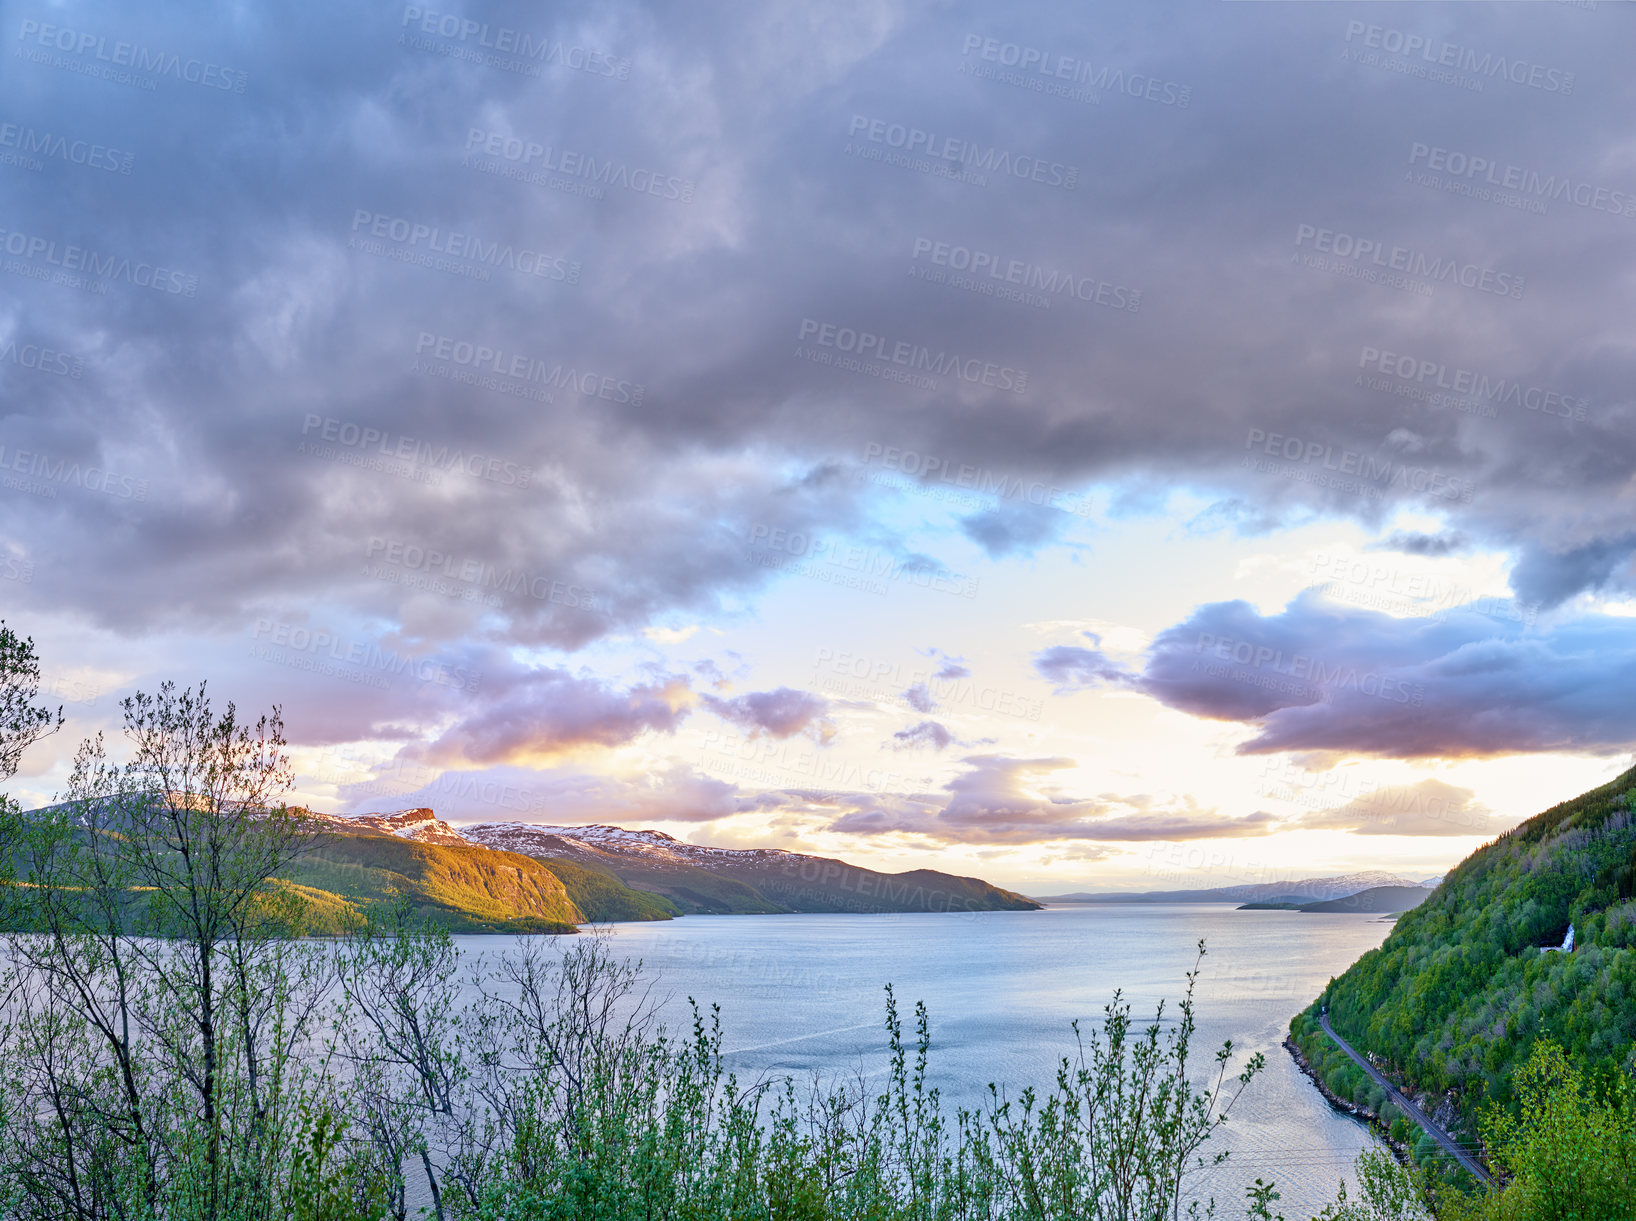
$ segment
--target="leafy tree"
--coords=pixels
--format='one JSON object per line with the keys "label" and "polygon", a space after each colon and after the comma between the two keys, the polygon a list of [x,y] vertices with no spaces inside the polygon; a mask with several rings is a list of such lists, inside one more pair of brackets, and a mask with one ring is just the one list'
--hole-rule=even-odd
{"label": "leafy tree", "polygon": [[[39,702],[40,674],[38,658],[32,638],[18,636],[0,619],[0,785],[17,773],[25,750],[58,729],[65,720],[60,706],[54,711]],[[14,856],[23,833],[18,805],[6,794],[0,791],[0,893],[0,918],[5,918],[15,893],[10,885],[14,878]]]}
{"label": "leafy tree", "polygon": [[1538,1043],[1517,1078],[1518,1114],[1492,1107],[1485,1116],[1484,1131],[1497,1165],[1514,1176],[1530,1200],[1530,1216],[1545,1221],[1636,1216],[1636,1100],[1630,1079],[1623,1074],[1593,1083],[1567,1056],[1562,1048],[1549,1040]]}

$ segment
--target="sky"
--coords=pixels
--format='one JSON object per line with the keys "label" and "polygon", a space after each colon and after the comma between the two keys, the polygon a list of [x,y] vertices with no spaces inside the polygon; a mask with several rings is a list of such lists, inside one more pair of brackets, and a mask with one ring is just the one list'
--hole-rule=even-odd
{"label": "sky", "polygon": [[82,736],[120,733],[120,698],[175,680],[252,711],[281,708],[301,804],[352,814],[429,805],[449,821],[647,826],[693,842],[812,851],[887,870],[933,867],[1037,893],[1239,884],[1372,869],[1431,878],[1518,821],[1624,771],[1636,740],[1636,458],[1634,9],[1603,2],[1040,4],[1001,11],[983,3],[306,5],[46,3],[0,3],[0,616],[35,640],[66,730],[31,751],[12,787],[26,805],[52,800]]}

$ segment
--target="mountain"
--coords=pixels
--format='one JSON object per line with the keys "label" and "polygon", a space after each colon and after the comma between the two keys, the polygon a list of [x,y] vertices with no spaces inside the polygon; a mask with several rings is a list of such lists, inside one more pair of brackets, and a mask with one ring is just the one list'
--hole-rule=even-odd
{"label": "mountain", "polygon": [[1394,874],[1378,871],[1365,871],[1346,875],[1257,884],[1249,884],[1211,889],[1137,892],[1087,892],[1041,897],[1043,903],[1190,903],[1194,902],[1271,903],[1279,902],[1306,903],[1336,899],[1380,887],[1417,887],[1421,884]]}
{"label": "mountain", "polygon": [[1310,913],[1366,913],[1383,914],[1409,911],[1420,905],[1432,893],[1426,887],[1416,885],[1376,887],[1337,899],[1309,903],[1299,906],[1297,910]]}
{"label": "mountain", "polygon": [[663,896],[685,913],[719,913],[851,912],[864,913],[931,911],[1034,910],[1039,903],[979,880],[924,869],[889,875],[834,860],[775,849],[727,849],[685,843],[661,832],[600,825],[575,827],[496,823],[462,828],[465,838],[499,849],[602,870],[629,887]]}
{"label": "mountain", "polygon": [[[372,906],[407,898],[416,911],[456,932],[572,932],[589,917],[559,875],[541,861],[473,845],[426,809],[344,818],[291,807],[316,833],[274,879],[275,886],[302,899],[305,932],[320,935],[337,933]],[[33,812],[73,812],[72,808],[59,805]]]}
{"label": "mountain", "polygon": [[661,895],[631,888],[609,872],[564,859],[533,858],[556,875],[575,904],[590,923],[660,920],[668,920],[683,913],[675,903]]}
{"label": "mountain", "polygon": [[[601,923],[619,921],[668,920],[681,913],[675,904],[658,895],[629,888],[607,871],[566,860],[538,860],[559,881],[582,922]],[[373,833],[428,844],[483,849],[487,847],[468,839],[451,825],[438,819],[430,808],[415,808],[386,814],[332,815],[292,806],[324,832],[338,831],[344,834]]]}
{"label": "mountain", "polygon": [[414,808],[387,814],[376,813],[344,816],[320,813],[301,807],[290,807],[290,811],[329,828],[335,828],[348,832],[371,831],[420,842],[458,845],[468,845],[468,841],[450,825],[438,819],[431,808]]}
{"label": "mountain", "polygon": [[340,914],[407,897],[417,912],[457,932],[571,932],[586,919],[557,875],[539,861],[466,843],[420,842],[406,836],[370,829],[354,833],[341,830],[321,834],[279,876],[319,907],[312,932],[334,932]]}
{"label": "mountain", "polygon": [[[1607,784],[1536,815],[1477,850],[1451,871],[1425,901],[1401,917],[1380,947],[1365,954],[1292,1023],[1292,1038],[1338,1095],[1367,1088],[1316,1028],[1323,1004],[1337,1033],[1387,1066],[1399,1082],[1445,1097],[1447,1109],[1469,1122],[1482,1097],[1510,1100],[1513,1075],[1540,1036],[1550,1036],[1591,1074],[1607,1074],[1629,1065],[1636,1042],[1636,811],[1636,768]],[[1542,948],[1559,946],[1570,923],[1576,931],[1575,953],[1542,953]]]}
{"label": "mountain", "polygon": [[602,825],[583,827],[492,824],[458,830],[425,808],[344,816],[289,806],[314,834],[302,853],[281,872],[277,884],[304,899],[309,933],[335,933],[371,906],[407,896],[416,910],[457,932],[571,932],[578,924],[669,919],[686,913],[897,912],[1038,909],[1036,902],[978,879],[924,870],[889,875],[828,859],[772,849],[727,849],[688,844],[659,832]]}

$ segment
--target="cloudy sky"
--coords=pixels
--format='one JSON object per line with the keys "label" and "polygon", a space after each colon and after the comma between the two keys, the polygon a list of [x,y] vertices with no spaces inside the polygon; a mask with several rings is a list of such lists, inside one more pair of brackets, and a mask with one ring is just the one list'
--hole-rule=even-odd
{"label": "cloudy sky", "polygon": [[17,785],[26,802],[52,798],[78,736],[119,727],[119,697],[173,678],[255,709],[282,706],[303,803],[353,813],[429,804],[449,820],[649,825],[698,842],[800,848],[891,869],[928,865],[1037,891],[1220,884],[1376,867],[1429,877],[1521,818],[1619,773],[1636,742],[1636,347],[1634,10],[1620,3],[993,5],[950,3],[453,5],[338,13],[332,6],[20,2],[0,6],[0,613],[36,640],[71,729],[33,752]]}

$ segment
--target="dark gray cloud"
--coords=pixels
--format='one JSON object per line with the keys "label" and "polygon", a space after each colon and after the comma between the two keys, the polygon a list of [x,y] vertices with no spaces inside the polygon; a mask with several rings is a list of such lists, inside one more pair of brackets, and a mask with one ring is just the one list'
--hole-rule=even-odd
{"label": "dark gray cloud", "polygon": [[933,720],[924,720],[902,731],[895,732],[889,745],[896,750],[927,748],[940,752],[958,741],[956,735],[941,723]]}
{"label": "dark gray cloud", "polygon": [[937,706],[936,700],[925,682],[913,684],[903,692],[903,697],[906,703],[915,710],[922,713],[929,713],[934,711]]}
{"label": "dark gray cloud", "polygon": [[710,711],[747,731],[751,737],[766,735],[776,739],[786,739],[805,732],[819,741],[827,741],[835,734],[834,725],[826,718],[830,708],[829,700],[809,692],[782,687],[772,691],[751,693],[728,699],[706,694],[700,701]]}
{"label": "dark gray cloud", "polygon": [[497,690],[486,691],[478,709],[425,743],[416,742],[404,748],[403,757],[413,762],[439,766],[466,766],[505,763],[547,763],[576,748],[621,746],[648,731],[671,733],[687,714],[693,698],[685,678],[672,678],[621,690],[593,676],[574,674],[558,668],[544,668],[513,676]]}
{"label": "dark gray cloud", "polygon": [[1542,548],[1530,548],[1519,560],[1512,572],[1512,585],[1521,601],[1550,609],[1559,605],[1579,592],[1604,590],[1613,585],[1623,589],[1630,572],[1632,551],[1636,546],[1636,531],[1612,537],[1604,537],[1560,551]]}
{"label": "dark gray cloud", "polygon": [[[1107,658],[1098,647],[1066,646],[1053,646],[1036,654],[1034,658],[1034,667],[1039,674],[1054,684],[1058,694],[1080,689],[1095,689],[1107,686],[1128,685],[1137,677],[1121,665]],[[1100,646],[1102,640],[1098,634],[1088,631],[1080,633],[1090,640],[1093,646]]]}
{"label": "dark gray cloud", "polygon": [[1430,534],[1419,532],[1395,531],[1389,535],[1374,549],[1396,551],[1411,555],[1433,558],[1459,554],[1469,548],[1469,540],[1457,532]]}
{"label": "dark gray cloud", "polygon": [[991,558],[1000,558],[1016,554],[1030,554],[1044,544],[1054,540],[1069,520],[1053,507],[1024,504],[1008,504],[963,518],[959,524],[963,532],[982,547]]}
{"label": "dark gray cloud", "polygon": [[1518,752],[1567,751],[1606,755],[1636,745],[1636,709],[1625,696],[1636,676],[1636,645],[1625,617],[1587,616],[1527,631],[1517,619],[1462,610],[1427,618],[1400,618],[1326,602],[1315,590],[1306,592],[1277,614],[1263,616],[1245,601],[1210,603],[1155,638],[1140,675],[1126,674],[1093,650],[1061,645],[1036,656],[1036,669],[1062,691],[1117,682],[1191,715],[1254,726],[1258,733],[1237,748],[1242,755],[1292,751],[1352,752],[1399,758],[1489,756]]}
{"label": "dark gray cloud", "polygon": [[[56,613],[133,637],[183,627],[209,667],[227,667],[247,622],[311,609],[413,632],[427,652],[542,647],[571,652],[674,616],[731,616],[781,573],[745,558],[749,539],[781,533],[865,539],[914,573],[948,573],[954,548],[1022,556],[1050,541],[1070,493],[1103,481],[1121,513],[1149,512],[1179,486],[1215,505],[1199,526],[1256,533],[1333,512],[1380,531],[1395,508],[1431,510],[1472,547],[1508,549],[1518,598],[1550,608],[1588,590],[1629,591],[1636,543],[1636,357],[1625,334],[1629,209],[1626,117],[1636,99],[1619,8],[1184,5],[1182,15],[1064,5],[998,14],[976,3],[847,5],[823,21],[704,6],[484,4],[481,20],[558,44],[558,58],[520,73],[455,55],[475,46],[406,23],[406,11],[102,3],[15,11],[0,121],[130,152],[129,175],[42,155],[38,167],[8,166],[0,341],[0,551],[27,559],[33,579],[5,591],[18,619]],[[1410,707],[1399,725],[1342,691],[1324,704],[1234,679],[1192,677],[1172,641],[1149,663],[1146,688],[1179,708],[1263,724],[1254,749],[1357,741],[1402,754],[1410,728],[1450,751],[1611,747],[1627,730],[1570,635],[1448,642],[1444,629],[1350,626],[1334,649],[1346,665],[1425,686],[1425,709],[1472,716],[1453,729]],[[225,90],[162,74],[135,85],[71,70],[100,64],[41,43],[45,24],[215,65]],[[946,358],[929,385],[846,368],[826,326]],[[944,540],[909,543],[876,509],[917,493],[974,498]],[[1448,45],[1473,89],[1359,60],[1407,34]],[[451,732],[450,752],[507,755],[546,712],[515,692],[516,712]],[[912,129],[991,165],[981,185],[891,163]],[[354,691],[358,732],[405,733],[449,710],[439,692],[408,717]],[[71,246],[94,251],[107,291],[52,280]],[[1536,209],[1503,206],[1473,157],[1521,178]],[[1630,631],[1601,619],[1584,629],[1619,667]],[[1488,705],[1467,664],[1524,682]],[[1548,702],[1532,730],[1508,719],[1523,691]],[[1074,682],[1101,681],[1094,657],[1051,662]],[[67,354],[63,371],[23,359],[24,349]],[[528,251],[522,271],[480,253]],[[935,461],[881,468],[887,450]],[[1021,66],[1050,55],[1067,78]],[[1422,267],[1402,284],[1395,251]]]}
{"label": "dark gray cloud", "polygon": [[916,682],[903,691],[903,699],[913,709],[924,714],[933,713],[938,707],[937,695],[930,686],[932,682],[947,684],[959,679],[970,677],[971,671],[964,663],[964,659],[953,657],[936,648],[930,648],[924,652],[939,663],[929,682]]}

